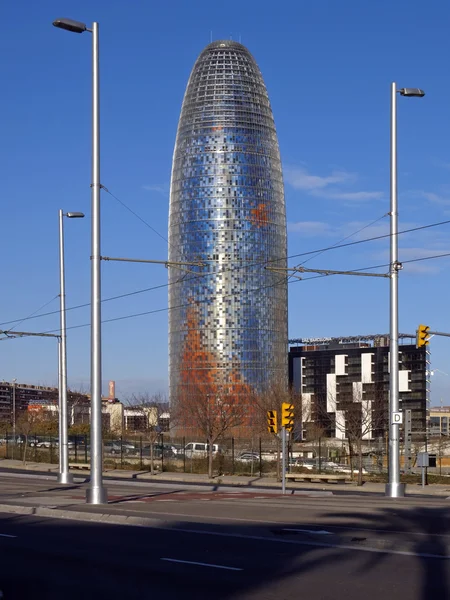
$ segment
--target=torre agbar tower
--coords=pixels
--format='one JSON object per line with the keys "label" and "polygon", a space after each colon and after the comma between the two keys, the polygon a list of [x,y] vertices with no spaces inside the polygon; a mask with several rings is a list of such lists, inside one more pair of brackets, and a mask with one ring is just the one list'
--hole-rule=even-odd
{"label": "torre agbar tower", "polygon": [[169,371],[171,401],[189,393],[195,394],[216,384],[225,385],[237,399],[251,392],[262,392],[273,380],[287,382],[287,275],[266,270],[267,266],[286,267],[287,245],[284,191],[278,142],[271,108],[263,78],[255,60],[244,45],[224,39],[210,44],[201,53],[192,70],[184,97],[175,145],[171,181],[169,225],[169,261],[177,263],[199,263],[200,266],[171,266],[169,270]]}

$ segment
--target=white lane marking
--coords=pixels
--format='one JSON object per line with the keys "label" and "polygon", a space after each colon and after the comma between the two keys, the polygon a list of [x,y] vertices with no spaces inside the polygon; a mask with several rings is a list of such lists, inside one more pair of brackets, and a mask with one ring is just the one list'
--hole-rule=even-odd
{"label": "white lane marking", "polygon": [[15,535],[4,534],[0,534],[0,537],[13,538],[17,538],[17,536]]}
{"label": "white lane marking", "polygon": [[181,533],[207,535],[221,537],[234,538],[246,540],[253,540],[274,543],[288,544],[304,546],[310,546],[322,548],[329,548],[340,549],[350,551],[356,551],[394,555],[410,556],[417,557],[434,559],[449,560],[450,556],[446,555],[439,555],[428,553],[422,553],[411,551],[405,551],[389,549],[382,549],[371,547],[354,546],[345,544],[336,544],[321,542],[293,540],[277,539],[253,535],[247,535],[219,532],[191,529],[180,528],[156,527],[157,530],[175,533]]}
{"label": "white lane marking", "polygon": [[[243,518],[208,515],[206,518],[213,520],[242,522],[266,524],[275,527],[290,524],[288,521],[262,520]],[[359,527],[354,525],[354,527],[331,524],[326,524],[332,529],[340,529],[358,532],[374,532],[384,534],[403,534],[407,533],[406,531],[401,531],[379,528],[381,529]],[[146,511],[146,514],[192,518],[201,518],[201,515],[182,513],[177,513],[157,511]],[[430,534],[425,532],[408,532],[409,535],[418,536],[425,536],[429,537]],[[450,534],[438,534],[434,533],[432,537],[450,537]],[[142,516],[142,512],[129,509],[126,511]],[[307,526],[314,526],[314,524],[303,524]],[[160,521],[163,519],[154,519]]]}
{"label": "white lane marking", "polygon": [[221,565],[212,564],[200,562],[183,560],[167,558],[161,558],[160,560],[169,562],[187,564],[206,567],[221,569],[226,570],[237,571],[241,571],[244,569],[240,568],[232,567]]}
{"label": "white lane marking", "polygon": [[331,532],[324,530],[309,530],[305,529],[289,528],[284,528],[281,530],[286,531],[297,532],[313,534],[322,535],[331,535]]}

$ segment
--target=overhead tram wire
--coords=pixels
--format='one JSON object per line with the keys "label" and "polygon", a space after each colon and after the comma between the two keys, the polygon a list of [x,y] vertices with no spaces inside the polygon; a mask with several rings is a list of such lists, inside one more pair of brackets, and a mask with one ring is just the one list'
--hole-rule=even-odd
{"label": "overhead tram wire", "polygon": [[[167,287],[168,284],[159,284],[159,285],[134,291],[103,299],[101,302],[108,302],[114,300],[120,299],[159,289]],[[20,321],[28,320],[59,314],[60,309],[53,311],[34,316],[30,316]],[[85,304],[76,305],[72,307],[67,308],[66,312],[82,308],[90,307],[90,303],[83,303]],[[0,323],[0,327],[1,326],[16,322],[18,320],[11,320],[6,322]]]}
{"label": "overhead tram wire", "polygon": [[118,202],[127,210],[132,214],[152,231],[168,244],[170,244],[167,238],[166,238],[159,232],[153,227],[142,217],[135,211],[132,209],[124,202],[103,185],[101,185],[101,188]]}
{"label": "overhead tram wire", "polygon": [[[190,306],[190,304],[185,304],[173,307],[165,307],[148,311],[126,315],[109,319],[103,320],[102,324],[120,321],[138,317],[151,315],[178,309],[186,308]],[[441,258],[450,256],[450,252],[432,256],[406,260],[402,261],[402,264],[410,263]],[[370,269],[390,267],[389,263],[385,264],[361,268],[353,270],[354,272],[372,270]],[[279,285],[279,281],[275,283],[267,286],[263,286],[251,291],[254,293]],[[302,282],[319,278],[330,277],[331,275],[320,274],[315,276],[302,279]],[[87,327],[91,324],[89,323],[71,326],[67,328],[69,330]],[[221,297],[239,296],[242,292],[234,292],[236,293],[224,294],[216,294]],[[56,332],[60,329],[55,329],[42,332],[46,334]],[[288,283],[293,283],[300,280],[293,280]]]}
{"label": "overhead tram wire", "polygon": [[[244,265],[240,265],[219,271],[215,274],[227,273],[233,269],[240,269],[271,264],[280,260],[287,260],[304,256],[321,253],[328,251],[387,238],[391,237],[390,233],[355,241],[344,244],[335,245],[311,251],[291,255],[284,258]],[[106,302],[144,293],[169,286],[179,282],[179,281],[155,286],[122,294],[101,300],[101,302]],[[399,235],[443,225],[450,223],[450,219],[439,222],[408,229],[398,232]],[[44,317],[59,313],[58,310],[40,315],[32,316],[21,319],[10,320],[0,324],[0,326],[6,325],[18,321],[22,322],[26,320]],[[90,302],[67,308],[65,312],[90,306]],[[212,274],[210,273],[201,273],[191,277],[186,281],[194,280]],[[438,258],[447,256],[447,254],[441,254],[429,258]],[[420,258],[415,260],[427,260],[428,258]],[[315,279],[315,277],[303,279]],[[403,261],[405,264],[409,261]]]}
{"label": "overhead tram wire", "polygon": [[[390,233],[344,244],[340,243],[350,238],[378,222],[390,214],[388,212],[350,235],[345,237],[339,242],[331,246],[316,250],[262,262],[253,264],[241,265],[215,272],[220,274],[243,268],[247,268],[256,266],[265,265],[271,262],[276,262],[313,254],[318,256],[328,251],[349,246],[391,237]],[[155,233],[170,245],[170,242],[144,219],[105,187],[102,184],[102,188]],[[401,231],[396,234],[398,235],[450,223],[450,220],[444,221]],[[212,273],[200,273],[192,278],[186,279],[184,274],[180,279],[186,281],[211,274]],[[305,264],[315,256],[313,256],[302,263]],[[207,263],[209,261],[202,261]]]}
{"label": "overhead tram wire", "polygon": [[[388,212],[361,228],[349,235],[343,238],[331,246],[330,248],[336,247],[340,244],[347,240],[380,221],[390,214]],[[302,266],[326,252],[328,250],[323,250],[319,251],[313,256],[311,256],[301,263]],[[294,278],[294,273],[288,276],[288,282],[292,276]]]}
{"label": "overhead tram wire", "polygon": [[[301,256],[304,256],[317,253],[351,246],[378,240],[389,238],[392,237],[390,233],[381,235],[375,236],[361,240],[355,240],[357,241],[327,247],[322,249],[300,253],[288,256],[287,259],[297,258]],[[447,220],[439,222],[399,231],[397,235],[400,235],[430,228],[443,225],[450,223],[450,220]]]}
{"label": "overhead tram wire", "polygon": [[[33,318],[37,318],[36,313],[40,312],[41,310],[50,304],[60,296],[58,295],[57,295],[44,304],[39,308],[33,312],[28,316],[18,321],[9,331],[11,331],[16,328],[25,321]],[[61,312],[58,309],[57,311],[53,311],[52,315],[53,314]],[[43,315],[39,315],[37,316],[41,316]]]}
{"label": "overhead tram wire", "polygon": [[316,255],[312,256],[301,263],[302,266],[306,264],[306,263],[322,254],[328,250],[337,247],[342,243],[347,240],[380,221],[391,213],[388,212],[358,230],[347,236],[343,238],[334,244],[329,248],[322,250],[318,251]]}

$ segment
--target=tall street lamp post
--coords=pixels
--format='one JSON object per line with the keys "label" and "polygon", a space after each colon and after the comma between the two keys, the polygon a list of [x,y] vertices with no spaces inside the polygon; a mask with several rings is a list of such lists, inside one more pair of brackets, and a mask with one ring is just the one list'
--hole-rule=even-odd
{"label": "tall street lamp post", "polygon": [[12,413],[13,435],[13,445],[12,456],[14,460],[15,449],[16,443],[16,383],[17,379],[13,379],[12,382],[13,386],[12,387]]}
{"label": "tall street lamp post", "polygon": [[60,340],[58,346],[60,354],[58,363],[60,372],[59,381],[59,392],[60,396],[59,409],[59,434],[60,470],[58,478],[58,483],[65,484],[73,483],[73,478],[69,471],[68,442],[68,414],[67,391],[67,367],[66,324],[65,287],[64,235],[63,218],[83,218],[84,214],[80,212],[72,212],[64,213],[63,210],[59,210],[59,242],[60,274]]}
{"label": "tall street lamp post", "polygon": [[92,151],[91,214],[92,221],[91,230],[91,449],[90,453],[91,469],[90,485],[86,494],[87,502],[93,504],[102,504],[107,502],[107,490],[103,487],[102,474],[102,413],[101,390],[102,377],[101,362],[101,318],[100,225],[100,149],[99,118],[99,23],[93,22],[91,30],[84,23],[68,19],[57,19],[52,23],[56,27],[76,33],[91,32],[93,37],[92,60]]}
{"label": "tall street lamp post", "polygon": [[399,370],[398,337],[398,273],[402,266],[398,259],[398,217],[397,192],[397,94],[408,97],[423,97],[426,92],[417,88],[404,88],[397,90],[396,83],[391,83],[391,161],[390,170],[391,174],[390,191],[390,350],[389,365],[390,377],[389,400],[389,458],[388,481],[386,488],[386,496],[394,498],[405,496],[405,485],[400,483],[399,430]]}

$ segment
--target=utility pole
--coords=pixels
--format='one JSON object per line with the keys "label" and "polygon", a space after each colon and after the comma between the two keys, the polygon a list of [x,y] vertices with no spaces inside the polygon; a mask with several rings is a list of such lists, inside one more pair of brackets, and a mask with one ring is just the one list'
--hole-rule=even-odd
{"label": "utility pole", "polygon": [[281,431],[282,454],[282,494],[284,495],[286,492],[286,437],[287,439],[286,433],[286,429],[283,425]]}
{"label": "utility pole", "polygon": [[14,460],[14,454],[16,443],[16,383],[17,379],[13,379],[12,382],[13,385],[12,390],[12,409],[13,435],[13,446],[12,457]]}
{"label": "utility pole", "polygon": [[404,436],[404,465],[405,473],[411,474],[412,470],[412,450],[411,446],[412,428],[412,413],[411,409],[405,409],[403,430]]}
{"label": "utility pole", "polygon": [[294,425],[294,405],[288,402],[283,402],[281,409],[281,431],[282,453],[282,494],[286,494],[286,475],[287,465],[286,461],[287,437],[287,432],[292,432]]}

